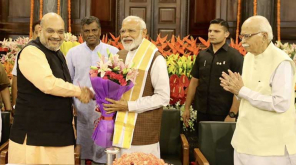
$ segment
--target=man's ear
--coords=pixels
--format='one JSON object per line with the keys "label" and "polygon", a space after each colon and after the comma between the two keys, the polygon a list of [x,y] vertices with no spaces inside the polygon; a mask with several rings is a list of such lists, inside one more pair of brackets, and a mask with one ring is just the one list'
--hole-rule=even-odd
{"label": "man's ear", "polygon": [[99,36],[101,36],[101,28],[98,29]]}
{"label": "man's ear", "polygon": [[264,40],[268,40],[268,33],[266,32],[264,32],[263,35]]}
{"label": "man's ear", "polygon": [[143,37],[146,37],[147,33],[147,29],[143,29],[142,32]]}
{"label": "man's ear", "polygon": [[226,31],[225,33],[225,37],[228,38],[230,34],[229,31]]}

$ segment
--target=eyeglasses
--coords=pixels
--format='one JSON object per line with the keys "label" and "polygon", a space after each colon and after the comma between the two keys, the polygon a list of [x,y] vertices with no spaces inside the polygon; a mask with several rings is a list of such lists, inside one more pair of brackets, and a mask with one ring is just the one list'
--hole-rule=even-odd
{"label": "eyeglasses", "polygon": [[260,33],[264,33],[262,32],[256,32],[258,33],[248,34],[243,34],[239,35],[240,40],[244,39],[242,38],[248,39],[255,35],[259,34]]}
{"label": "eyeglasses", "polygon": [[[120,32],[121,35],[127,32],[131,35],[135,34],[137,31],[136,29],[121,29]],[[144,29],[140,29],[138,30],[142,30]]]}

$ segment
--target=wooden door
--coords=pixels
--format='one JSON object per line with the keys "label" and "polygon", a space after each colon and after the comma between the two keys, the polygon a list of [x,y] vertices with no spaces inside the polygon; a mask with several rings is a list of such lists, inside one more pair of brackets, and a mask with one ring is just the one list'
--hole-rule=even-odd
{"label": "wooden door", "polygon": [[152,26],[151,22],[152,18],[152,0],[117,0],[117,25],[116,34],[119,35],[119,31],[121,28],[122,22],[124,18],[130,15],[138,16],[142,18],[146,23],[146,27],[148,31],[148,33],[151,37],[152,31]]}
{"label": "wooden door", "polygon": [[189,18],[190,16],[189,25],[189,34],[195,37],[201,37],[205,39],[207,39],[208,30],[211,19],[212,20],[216,18],[216,0],[190,0],[190,12]]}
{"label": "wooden door", "polygon": [[188,1],[186,0],[155,0],[154,4],[153,13],[153,20],[154,18],[153,25],[153,29],[154,31],[153,36],[155,39],[159,33],[162,37],[168,35],[169,39],[173,35],[179,35],[182,37],[186,35],[187,29],[187,19],[188,15],[186,11],[187,11],[187,7]]}

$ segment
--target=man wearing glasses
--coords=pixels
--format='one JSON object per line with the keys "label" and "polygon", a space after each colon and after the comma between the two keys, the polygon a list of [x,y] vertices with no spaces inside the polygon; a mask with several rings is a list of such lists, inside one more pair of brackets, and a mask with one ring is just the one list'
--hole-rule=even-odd
{"label": "man wearing glasses", "polygon": [[228,28],[229,28],[228,24],[225,20],[221,19],[215,19],[210,22],[210,26],[208,32],[208,38],[211,44],[210,47],[203,51],[201,51],[197,57],[191,73],[192,77],[190,83],[186,100],[185,105],[185,110],[183,114],[183,119],[184,123],[188,126],[188,121],[190,117],[190,107],[193,101],[193,108],[198,111],[196,128],[198,128],[198,123],[201,121],[235,121],[237,114],[238,110],[238,106],[236,106],[237,101],[233,94],[224,90],[220,85],[219,77],[221,76],[221,73],[226,71],[229,69],[235,72],[241,73],[243,61],[243,57],[238,51],[230,47],[226,42],[227,37],[228,39],[229,33]]}
{"label": "man wearing glasses", "polygon": [[243,75],[229,71],[228,74],[222,72],[221,85],[225,90],[237,95],[240,100],[240,114],[232,141],[232,145],[235,149],[234,154],[234,165],[269,165],[273,164],[280,165],[296,165],[296,125],[294,101],[295,71],[295,64],[285,52],[279,49],[272,43],[273,35],[272,29],[267,19],[261,16],[253,16],[246,20],[242,26],[240,37],[245,48],[249,53],[245,56],[243,68]]}

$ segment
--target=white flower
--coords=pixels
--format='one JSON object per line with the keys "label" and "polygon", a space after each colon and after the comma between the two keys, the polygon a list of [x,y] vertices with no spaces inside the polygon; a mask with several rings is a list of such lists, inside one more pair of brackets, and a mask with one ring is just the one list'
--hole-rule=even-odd
{"label": "white flower", "polygon": [[73,42],[77,41],[77,37],[76,36],[71,34],[72,33],[65,33],[64,36],[64,41],[68,42],[66,41]]}
{"label": "white flower", "polygon": [[[186,131],[195,131],[194,125],[196,124],[197,116],[197,110],[193,110],[192,106],[190,106],[190,117],[188,123],[189,127],[186,127],[184,123],[183,124],[183,130]],[[183,121],[182,115],[183,115],[185,105],[180,105],[180,102],[177,102],[174,106],[170,105],[169,105],[163,108],[166,109],[179,109],[180,111],[180,120]]]}
{"label": "white flower", "polygon": [[284,51],[287,55],[288,54],[289,57],[296,63],[295,57],[296,51],[296,45],[294,43],[292,44],[287,43],[283,44],[279,41],[277,41],[275,45],[280,49]]}
{"label": "white flower", "polygon": [[20,37],[15,40],[11,39],[13,38],[5,39],[2,41],[0,41],[1,47],[6,48],[8,48],[8,52],[4,55],[2,55],[1,62],[1,63],[5,64],[3,63],[10,62],[13,66],[15,61],[17,53],[31,40],[27,37]]}

